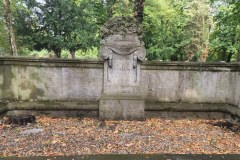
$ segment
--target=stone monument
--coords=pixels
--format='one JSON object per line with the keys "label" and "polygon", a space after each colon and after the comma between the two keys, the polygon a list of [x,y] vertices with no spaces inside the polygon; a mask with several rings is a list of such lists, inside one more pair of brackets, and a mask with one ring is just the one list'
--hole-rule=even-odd
{"label": "stone monument", "polygon": [[104,80],[103,93],[100,99],[99,114],[101,119],[115,119],[138,120],[144,120],[144,107],[145,105],[143,92],[142,88],[140,84],[140,62],[144,59],[146,55],[146,51],[144,47],[144,44],[141,39],[142,29],[137,23],[135,19],[131,17],[118,17],[109,20],[103,27],[101,30],[102,38],[100,50],[100,56],[105,60],[104,65]]}

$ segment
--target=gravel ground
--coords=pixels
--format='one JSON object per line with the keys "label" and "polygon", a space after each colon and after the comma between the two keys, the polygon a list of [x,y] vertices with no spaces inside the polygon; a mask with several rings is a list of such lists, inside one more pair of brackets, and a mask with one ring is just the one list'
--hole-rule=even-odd
{"label": "gravel ground", "polygon": [[220,120],[189,120],[185,119],[175,120],[170,120],[158,118],[150,118],[143,121],[99,121],[98,119],[90,118],[84,118],[80,119],[76,118],[53,118],[45,116],[37,116],[37,124],[30,124],[23,126],[0,125],[0,156],[45,156],[68,155],[99,154],[163,154],[167,153],[172,154],[240,154],[240,131],[233,132],[225,128],[212,125]]}

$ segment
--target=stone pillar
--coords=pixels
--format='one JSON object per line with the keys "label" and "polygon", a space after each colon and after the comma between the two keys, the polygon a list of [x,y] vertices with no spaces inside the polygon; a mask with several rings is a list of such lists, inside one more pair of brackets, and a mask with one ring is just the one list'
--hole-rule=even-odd
{"label": "stone pillar", "polygon": [[144,120],[144,108],[145,104],[144,99],[143,90],[140,84],[140,62],[144,59],[146,55],[146,51],[138,38],[137,34],[133,33],[128,33],[124,35],[117,34],[108,36],[102,43],[100,50],[101,57],[105,60],[104,65],[104,86],[103,93],[100,100],[99,115],[101,119],[114,119],[137,120]]}

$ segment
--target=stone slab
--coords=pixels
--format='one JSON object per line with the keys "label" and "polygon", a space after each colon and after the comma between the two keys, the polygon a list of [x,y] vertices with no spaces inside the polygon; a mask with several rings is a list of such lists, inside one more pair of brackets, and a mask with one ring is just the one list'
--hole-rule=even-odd
{"label": "stone slab", "polygon": [[28,114],[37,116],[40,115],[47,115],[51,117],[58,117],[56,118],[63,117],[76,117],[81,118],[85,117],[92,118],[98,118],[99,115],[98,110],[59,110],[61,111],[53,110],[44,110],[46,111],[41,110],[37,111],[38,110],[15,110],[13,111],[9,111],[4,115],[15,115]]}
{"label": "stone slab", "polygon": [[127,98],[129,99],[101,99],[100,102],[99,109],[99,113],[100,119],[104,119],[125,120],[144,120],[144,109],[145,103],[143,99],[133,99]]}
{"label": "stone slab", "polygon": [[22,132],[20,133],[24,135],[33,134],[37,134],[43,132],[44,130],[40,128],[32,128],[34,129],[29,129]]}

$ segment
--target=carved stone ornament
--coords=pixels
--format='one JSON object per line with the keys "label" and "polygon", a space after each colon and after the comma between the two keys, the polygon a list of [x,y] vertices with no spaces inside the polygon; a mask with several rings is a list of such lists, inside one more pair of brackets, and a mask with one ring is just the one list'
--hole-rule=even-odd
{"label": "carved stone ornament", "polygon": [[[112,67],[113,59],[113,58],[112,54],[125,55],[129,55],[133,54],[134,59],[133,57],[134,64],[136,64],[138,59],[139,60],[144,60],[146,55],[146,51],[144,47],[144,44],[142,40],[142,28],[133,17],[125,16],[121,16],[119,17],[115,17],[111,19],[107,22],[104,25],[101,29],[101,34],[102,38],[100,50],[100,55],[104,60],[108,60],[109,67]],[[136,67],[135,65],[132,67]]]}
{"label": "carved stone ornament", "polygon": [[113,58],[112,53],[125,56],[123,55],[128,55],[133,54],[134,56],[133,60],[134,62],[134,66],[133,66],[135,69],[137,62],[137,60],[144,60],[146,55],[146,50],[140,42],[137,35],[135,34],[128,34],[126,35],[112,35],[103,41],[102,40],[102,44],[100,48],[100,55],[104,60],[108,60],[109,67],[112,67]]}

